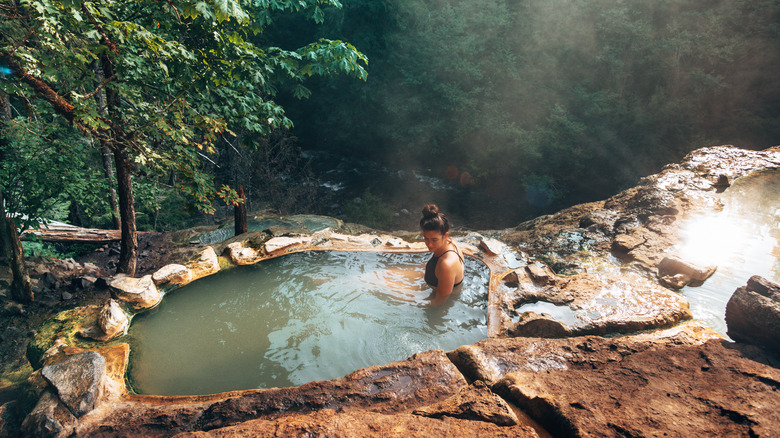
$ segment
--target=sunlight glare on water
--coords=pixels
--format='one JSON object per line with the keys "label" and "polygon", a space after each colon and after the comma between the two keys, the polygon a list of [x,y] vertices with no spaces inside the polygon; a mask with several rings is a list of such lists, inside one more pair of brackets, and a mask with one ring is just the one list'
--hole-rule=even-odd
{"label": "sunlight glare on water", "polygon": [[693,315],[721,334],[726,335],[725,310],[727,302],[737,288],[745,285],[751,276],[759,275],[775,283],[780,283],[780,172],[763,173],[739,180],[722,194],[723,210],[690,219],[682,228],[682,244],[678,250],[683,259],[703,266],[716,265],[718,270],[700,287],[684,287],[683,292],[689,301]]}
{"label": "sunlight glare on water", "polygon": [[303,252],[232,270],[199,280],[167,296],[155,310],[135,317],[130,329],[131,347],[130,381],[135,391],[146,394],[170,395],[203,394],[242,389],[294,386],[311,381],[341,377],[357,369],[404,359],[417,352],[439,348],[449,350],[487,338],[486,306],[489,271],[480,261],[466,258],[467,274],[462,291],[442,308],[429,308],[426,300],[431,290],[422,286],[422,271],[429,254],[401,254],[334,252]]}

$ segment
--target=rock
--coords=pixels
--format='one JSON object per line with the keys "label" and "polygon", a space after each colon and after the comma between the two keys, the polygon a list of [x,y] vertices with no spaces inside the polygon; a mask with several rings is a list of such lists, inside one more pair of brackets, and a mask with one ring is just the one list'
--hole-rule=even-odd
{"label": "rock", "polygon": [[488,255],[493,256],[497,256],[501,254],[503,249],[505,245],[501,242],[495,239],[488,238],[482,237],[480,240],[479,247],[485,251]]}
{"label": "rock", "polygon": [[615,224],[619,217],[619,216],[616,212],[609,210],[593,211],[585,216],[579,221],[579,227],[601,232],[609,235],[614,229]]}
{"label": "rock", "polygon": [[115,300],[111,299],[100,310],[97,320],[98,326],[105,335],[104,339],[99,339],[105,341],[124,334],[129,324],[129,319],[127,315]]}
{"label": "rock", "polygon": [[713,274],[717,267],[715,266],[699,267],[692,263],[683,260],[675,256],[667,256],[657,266],[659,280],[665,285],[677,289],[684,287],[692,282],[699,283],[703,282]]}
{"label": "rock", "polygon": [[445,416],[456,418],[494,423],[500,426],[512,426],[519,423],[518,418],[506,402],[490,390],[484,382],[478,381],[463,390],[440,403],[415,410],[413,414],[436,418],[441,418]]}
{"label": "rock", "polygon": [[211,246],[208,246],[200,253],[198,258],[188,266],[191,272],[191,281],[211,275],[219,271],[220,267],[218,258],[214,250]]}
{"label": "rock", "polygon": [[187,432],[176,435],[177,438],[238,437],[324,437],[360,438],[377,437],[437,437],[460,438],[486,437],[497,438],[537,438],[541,436],[529,425],[499,426],[490,422],[462,420],[446,416],[439,419],[405,413],[390,415],[367,411],[337,411],[333,409],[325,409],[309,414],[298,414],[288,415],[278,418],[264,418],[254,419],[237,425],[201,432]]}
{"label": "rock", "polygon": [[780,353],[780,286],[770,282],[759,276],[753,276],[748,280],[747,285],[737,289],[728,302],[726,308],[726,320],[729,336],[736,341],[749,343],[763,347],[771,351]]}
{"label": "rock", "polygon": [[275,237],[265,242],[265,251],[270,254],[283,250],[287,249],[294,246],[299,246],[303,244],[306,240],[302,237]]}
{"label": "rock", "polygon": [[67,357],[64,361],[43,367],[41,373],[43,377],[53,385],[61,401],[75,417],[80,417],[93,410],[99,402],[104,390],[106,379],[106,361],[104,357],[95,351],[88,351]]}
{"label": "rock", "polygon": [[70,300],[73,298],[73,294],[70,293],[66,291],[63,291],[62,294],[62,299],[66,301],[69,300]]}
{"label": "rock", "polygon": [[81,432],[86,436],[100,428],[112,431],[115,436],[135,435],[140,436],[159,435],[159,431],[164,430],[166,435],[171,436],[182,431],[219,429],[258,418],[276,418],[283,415],[304,414],[329,409],[344,411],[370,411],[376,414],[398,414],[445,400],[468,385],[465,380],[442,350],[432,350],[416,354],[406,360],[362,369],[338,379],[311,382],[297,387],[278,388],[203,396],[198,396],[195,405],[192,398],[183,398],[177,403],[175,398],[130,400],[115,407],[110,415],[94,425],[95,429],[85,429]]}
{"label": "rock", "polygon": [[191,281],[193,275],[191,270],[185,266],[180,264],[169,264],[152,273],[152,281],[158,286],[166,284],[185,284]]}
{"label": "rock", "polygon": [[19,402],[15,400],[3,403],[0,407],[0,437],[5,438],[20,436],[21,432],[20,428],[22,419],[18,418]]}
{"label": "rock", "polygon": [[69,436],[73,430],[76,423],[76,418],[63,404],[52,390],[46,390],[38,401],[33,410],[27,415],[22,424],[22,430],[25,436],[46,438],[51,437],[58,437]]}
{"label": "rock", "polygon": [[548,284],[540,288],[529,275],[516,274],[519,285],[510,307],[515,310],[505,316],[508,322],[514,314],[524,313],[522,305],[543,302],[565,307],[560,309],[565,320],[556,320],[550,316],[528,315],[513,325],[505,324],[499,331],[514,336],[527,336],[554,337],[596,334],[624,333],[655,328],[667,327],[692,317],[687,300],[678,293],[665,289],[637,274],[627,272],[619,275],[586,273],[565,277],[553,277]]}
{"label": "rock", "polygon": [[554,281],[555,277],[555,273],[550,270],[547,266],[543,266],[533,263],[526,266],[525,269],[530,276],[533,281],[535,285],[545,285],[550,283]]}
{"label": "rock", "polygon": [[38,287],[42,290],[51,290],[59,288],[61,284],[59,280],[50,272],[45,272],[40,278],[38,282]]}
{"label": "rock", "polygon": [[521,336],[530,337],[545,337],[556,338],[572,336],[573,330],[567,325],[554,319],[550,316],[545,314],[539,314],[532,312],[528,312],[523,314],[518,322],[508,330],[508,335],[515,337]]}
{"label": "rock", "polygon": [[97,278],[92,276],[82,276],[74,278],[71,282],[71,287],[75,290],[85,290],[94,287]]}
{"label": "rock", "polygon": [[133,304],[135,308],[150,308],[156,306],[162,298],[162,296],[152,280],[152,275],[147,275],[141,278],[125,277],[120,277],[113,280],[109,285],[114,298]]}
{"label": "rock", "polygon": [[410,248],[409,243],[404,240],[400,238],[394,237],[390,237],[385,241],[384,246],[389,248],[402,249],[406,249]]}
{"label": "rock", "polygon": [[234,242],[229,244],[226,249],[232,262],[238,265],[248,265],[257,263],[262,258],[262,253],[252,248],[243,247],[243,242]]}
{"label": "rock", "polygon": [[[725,340],[712,340],[700,345],[681,343],[679,338],[649,342],[632,342],[628,339],[593,338],[570,345],[564,340],[558,340],[544,349],[564,358],[563,367],[537,371],[507,372],[491,389],[523,410],[554,436],[596,436],[625,437],[662,436],[776,436],[780,421],[780,413],[776,408],[780,402],[780,372],[777,361],[755,349],[740,349]],[[525,354],[527,363],[538,355],[530,342],[516,352]]]}

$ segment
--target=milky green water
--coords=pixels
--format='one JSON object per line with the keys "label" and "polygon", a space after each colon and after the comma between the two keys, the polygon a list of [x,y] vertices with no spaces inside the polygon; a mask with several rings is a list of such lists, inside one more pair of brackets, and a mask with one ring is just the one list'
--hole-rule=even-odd
{"label": "milky green water", "polygon": [[736,289],[745,285],[752,275],[759,275],[775,283],[780,283],[780,171],[767,171],[737,181],[719,196],[723,206],[723,210],[692,218],[683,225],[682,243],[678,251],[682,258],[704,266],[717,265],[715,274],[698,287],[686,286],[682,292],[689,301],[694,318],[698,319],[723,335],[727,335],[725,316],[726,304]]}
{"label": "milky green water", "polygon": [[133,319],[129,332],[131,351],[128,378],[133,389],[138,393],[164,395],[206,394],[241,389],[296,386],[311,381],[341,377],[357,369],[404,359],[415,353],[438,348],[449,350],[487,338],[486,314],[489,271],[480,261],[466,257],[466,276],[461,292],[453,295],[443,308],[432,308],[426,303],[431,289],[423,286],[422,275],[429,254],[403,254],[336,252],[325,251],[297,253],[220,273],[197,281],[168,295],[158,307]]}

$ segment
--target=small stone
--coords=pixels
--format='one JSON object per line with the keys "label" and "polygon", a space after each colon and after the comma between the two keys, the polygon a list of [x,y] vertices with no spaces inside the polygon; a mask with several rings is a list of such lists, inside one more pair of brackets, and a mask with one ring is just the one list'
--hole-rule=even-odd
{"label": "small stone", "polygon": [[689,278],[698,282],[703,282],[712,275],[716,271],[717,267],[713,266],[700,267],[690,262],[685,261],[678,257],[674,256],[666,256],[657,266],[659,277],[675,276],[681,274]]}
{"label": "small stone", "polygon": [[554,282],[555,274],[546,266],[541,266],[537,264],[533,263],[526,266],[525,268],[528,273],[536,285],[545,285]]}
{"label": "small stone", "polygon": [[505,245],[496,239],[481,237],[479,245],[486,253],[492,256],[497,256],[501,254],[504,246]]}

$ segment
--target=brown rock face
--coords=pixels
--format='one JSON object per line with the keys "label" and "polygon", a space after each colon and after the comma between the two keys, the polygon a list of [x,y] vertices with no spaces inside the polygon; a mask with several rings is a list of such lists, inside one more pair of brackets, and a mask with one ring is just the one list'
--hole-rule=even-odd
{"label": "brown rock face", "polygon": [[574,364],[567,370],[551,370],[541,373],[527,371],[509,374],[494,386],[495,391],[513,401],[555,436],[590,437],[658,436],[662,433],[671,436],[776,436],[780,414],[775,407],[779,404],[780,370],[758,351],[738,347],[725,341],[711,341],[701,346],[658,346],[623,355],[617,360],[591,358],[585,366]]}
{"label": "brown rock face", "polygon": [[780,353],[780,286],[770,282],[759,276],[753,276],[748,281],[747,285],[737,289],[727,304],[726,311],[726,320],[728,328],[728,335],[735,340],[765,347],[769,350]]}
{"label": "brown rock face", "polygon": [[340,379],[312,382],[297,387],[228,393],[209,396],[175,397],[133,396],[121,403],[105,418],[88,418],[79,425],[78,435],[86,436],[169,436],[179,432],[219,429],[257,418],[274,419],[285,415],[309,413],[326,409],[343,411],[362,410],[385,414],[405,412],[444,400],[467,386],[466,381],[441,350],[433,350],[417,354],[406,360],[359,370]]}
{"label": "brown rock face", "polygon": [[530,438],[540,437],[532,427],[520,425],[505,427],[482,421],[461,420],[446,416],[440,419],[430,418],[406,413],[402,414],[390,415],[367,411],[337,412],[329,408],[307,415],[290,415],[275,419],[259,419],[248,421],[239,425],[214,430],[207,432],[192,432],[175,435],[176,438],[237,437],[329,437],[352,438],[381,437],[440,437],[457,438],[461,437]]}
{"label": "brown rock face", "polygon": [[520,338],[506,339],[488,339],[453,351],[448,354],[467,377],[493,383],[492,390],[520,408],[554,436],[568,437],[687,436],[774,436],[780,415],[776,408],[780,403],[780,358],[768,356],[755,347],[730,343],[715,337],[715,332],[690,324],[655,333],[611,338],[583,337],[560,339]]}
{"label": "brown rock face", "polygon": [[440,403],[415,410],[414,414],[435,418],[449,417],[494,423],[500,426],[512,426],[519,423],[517,416],[506,402],[491,391],[483,381],[476,381],[473,385],[462,390],[457,394]]}

